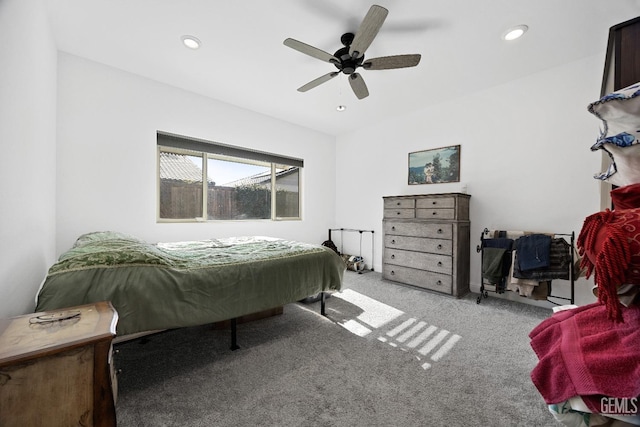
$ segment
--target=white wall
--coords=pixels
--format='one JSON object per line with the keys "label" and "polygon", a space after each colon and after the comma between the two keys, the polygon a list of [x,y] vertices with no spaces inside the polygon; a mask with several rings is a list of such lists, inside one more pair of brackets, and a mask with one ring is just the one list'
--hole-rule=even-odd
{"label": "white wall", "polygon": [[[591,176],[600,170],[600,155],[589,150],[597,135],[600,121],[586,111],[587,104],[598,99],[604,59],[604,53],[594,56],[458,99],[340,137],[337,142],[337,161],[336,214],[337,226],[376,230],[374,269],[381,271],[382,243],[382,196],[458,192],[466,186],[471,197],[471,287],[477,292],[481,278],[480,256],[475,249],[484,228],[495,229],[544,231],[561,233],[575,231],[577,235],[586,216],[599,210],[599,184]],[[461,144],[461,183],[408,186],[407,181],[408,152]],[[580,294],[577,302],[591,302],[590,285],[581,279],[577,284]]]}
{"label": "white wall", "polygon": [[[325,239],[327,227],[375,229],[374,268],[381,271],[381,246],[382,196],[391,195],[459,191],[465,184],[471,196],[472,248],[477,242],[483,227],[548,231],[579,231],[584,217],[598,209],[598,185],[590,176],[600,168],[600,156],[589,151],[600,123],[585,111],[588,103],[598,98],[604,53],[434,107],[343,136],[337,139],[63,53],[58,58],[41,0],[1,0],[0,5],[0,141],[0,259],[0,317],[32,311],[35,292],[51,263],[83,232],[111,229],[131,233],[151,241],[193,239],[249,234],[263,234],[319,242]],[[274,222],[270,221],[196,224],[156,224],[156,129],[164,131],[305,158],[303,222]],[[462,145],[461,183],[407,186],[407,153],[454,144]],[[471,250],[471,284],[477,288],[480,282],[479,255]],[[358,252],[357,234],[345,251]],[[365,234],[363,256],[369,250]]]}
{"label": "white wall", "polygon": [[[335,209],[335,141],[333,137],[280,121],[65,53],[60,53],[58,73],[59,91],[58,111],[57,190],[57,253],[68,249],[80,234],[98,230],[113,230],[130,233],[149,241],[170,241],[244,235],[268,235],[320,243],[326,238],[327,228],[333,224]],[[156,135],[157,130],[296,157],[304,159],[303,182],[303,221],[261,221],[178,224],[156,223],[157,182]]]}
{"label": "white wall", "polygon": [[1,0],[0,6],[0,136],[0,317],[7,317],[33,311],[35,294],[49,266],[55,259],[55,180],[56,52],[44,8],[40,0]]}

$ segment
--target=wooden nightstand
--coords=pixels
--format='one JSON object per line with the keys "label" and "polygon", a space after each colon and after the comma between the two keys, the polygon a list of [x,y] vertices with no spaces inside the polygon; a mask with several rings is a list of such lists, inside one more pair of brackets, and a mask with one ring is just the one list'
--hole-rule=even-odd
{"label": "wooden nightstand", "polygon": [[112,357],[112,340],[115,335],[118,314],[108,301],[65,309],[31,314],[0,320],[0,426],[6,427],[15,426],[116,426],[115,402],[117,388]]}

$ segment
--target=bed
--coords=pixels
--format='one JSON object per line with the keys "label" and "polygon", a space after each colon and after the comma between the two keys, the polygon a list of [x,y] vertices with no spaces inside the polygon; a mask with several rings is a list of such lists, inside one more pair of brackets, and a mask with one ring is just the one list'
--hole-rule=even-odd
{"label": "bed", "polygon": [[[200,325],[232,319],[292,303],[313,295],[321,295],[324,309],[324,293],[341,290],[345,264],[335,252],[324,246],[274,238],[254,236],[152,244],[133,236],[117,232],[92,232],[79,237],[71,249],[61,255],[58,260],[50,269],[37,294],[35,311],[48,311],[102,301],[110,301],[118,312],[117,336],[160,330]],[[235,320],[232,332],[235,345]]]}

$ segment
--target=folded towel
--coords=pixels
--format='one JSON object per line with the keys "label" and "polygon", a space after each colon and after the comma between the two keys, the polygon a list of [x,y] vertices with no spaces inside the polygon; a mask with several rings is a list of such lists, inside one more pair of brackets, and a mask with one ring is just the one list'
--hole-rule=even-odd
{"label": "folded towel", "polygon": [[634,306],[622,309],[623,323],[610,320],[605,304],[594,303],[568,310],[559,311],[533,329],[530,334],[532,348],[540,360],[531,373],[531,378],[547,404],[556,404],[578,395],[582,397],[593,413],[601,412],[600,399],[604,396],[619,398],[635,398],[640,396],[640,307]]}

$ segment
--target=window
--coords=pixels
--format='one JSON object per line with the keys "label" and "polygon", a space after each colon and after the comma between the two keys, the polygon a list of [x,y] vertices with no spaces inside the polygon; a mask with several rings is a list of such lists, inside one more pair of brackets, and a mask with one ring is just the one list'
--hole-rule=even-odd
{"label": "window", "polygon": [[300,219],[300,171],[304,165],[302,160],[288,157],[158,132],[157,136],[158,150],[158,221],[174,221],[181,222],[211,220]]}

